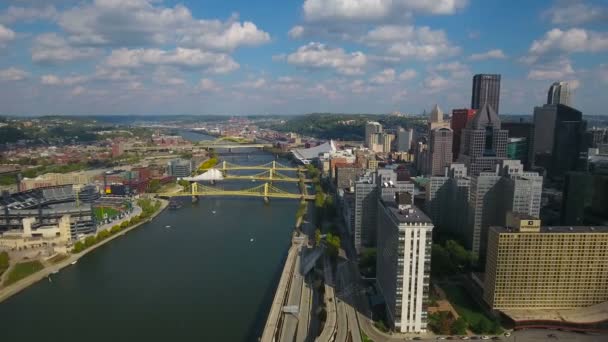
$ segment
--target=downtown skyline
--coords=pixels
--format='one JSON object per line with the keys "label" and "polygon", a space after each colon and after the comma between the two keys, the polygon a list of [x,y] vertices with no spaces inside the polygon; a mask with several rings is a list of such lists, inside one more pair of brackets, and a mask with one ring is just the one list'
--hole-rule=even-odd
{"label": "downtown skyline", "polygon": [[89,0],[85,1],[59,0],[49,1],[7,0],[0,7],[0,115],[101,114],[301,114],[313,112],[384,113],[395,111],[420,113],[437,102],[450,113],[452,108],[467,108],[471,100],[471,78],[478,73],[501,73],[500,114],[532,114],[533,108],[545,103],[549,87],[556,81],[569,81],[573,106],[586,114],[606,114],[607,100],[602,94],[608,90],[608,7],[600,1],[510,1],[441,0],[431,3],[419,0],[352,0],[258,1],[253,5],[247,1]]}

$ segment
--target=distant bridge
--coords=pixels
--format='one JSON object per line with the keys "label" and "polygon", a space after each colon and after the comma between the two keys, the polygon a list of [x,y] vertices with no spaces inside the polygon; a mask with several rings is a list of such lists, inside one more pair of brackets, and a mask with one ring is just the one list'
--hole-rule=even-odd
{"label": "distant bridge", "polygon": [[280,173],[274,170],[275,169],[271,169],[257,174],[251,175],[239,175],[225,174],[222,178],[217,180],[251,180],[271,182],[298,182],[311,183],[313,180],[301,177],[291,177]]}
{"label": "distant bridge", "polygon": [[260,197],[265,199],[274,198],[279,198],[303,200],[314,200],[316,196],[309,195],[304,187],[304,194],[289,192],[276,187],[269,183],[265,183],[261,185],[252,188],[237,190],[225,190],[220,188],[207,186],[194,182],[190,185],[190,191],[185,191],[174,193],[162,193],[156,194],[160,197],[190,197],[197,198],[203,196],[233,196],[256,197]]}
{"label": "distant bridge", "polygon": [[224,171],[237,170],[261,170],[284,171],[299,171],[301,172],[305,170],[303,167],[295,167],[287,166],[275,161],[272,161],[265,164],[259,165],[239,165],[227,162],[228,161],[222,161],[221,163],[213,167],[214,168],[224,172]]}
{"label": "distant bridge", "polygon": [[205,148],[223,148],[227,149],[248,148],[257,148],[272,147],[272,144],[254,143],[250,143],[246,142],[240,143],[238,141],[234,141],[230,138],[224,137],[225,138],[220,138],[213,140],[203,141],[199,141],[196,145]]}

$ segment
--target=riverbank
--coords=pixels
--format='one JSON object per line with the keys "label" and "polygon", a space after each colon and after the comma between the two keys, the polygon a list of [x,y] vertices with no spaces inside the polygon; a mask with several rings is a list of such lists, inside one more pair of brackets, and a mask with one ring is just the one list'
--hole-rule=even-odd
{"label": "riverbank", "polygon": [[56,264],[45,268],[0,290],[0,303],[22,291],[32,285],[54,273],[59,271],[64,268],[70,266],[73,262],[77,261],[84,256],[107,243],[152,220],[166,209],[169,203],[168,201],[162,199],[158,199],[161,203],[160,208],[146,220],[124,229],[121,232],[111,236],[91,246],[79,253],[72,254],[67,258]]}

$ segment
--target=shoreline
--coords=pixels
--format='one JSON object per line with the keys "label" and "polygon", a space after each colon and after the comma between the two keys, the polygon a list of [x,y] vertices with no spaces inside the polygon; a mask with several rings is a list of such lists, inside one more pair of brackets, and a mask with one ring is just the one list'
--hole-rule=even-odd
{"label": "shoreline", "polygon": [[0,303],[15,295],[47,277],[55,272],[57,272],[67,267],[87,254],[115,239],[124,235],[134,229],[142,225],[150,222],[166,209],[168,207],[169,201],[158,198],[156,200],[161,201],[161,206],[158,211],[153,214],[148,220],[138,223],[96,244],[77,254],[71,254],[64,260],[54,265],[45,268],[0,290]]}

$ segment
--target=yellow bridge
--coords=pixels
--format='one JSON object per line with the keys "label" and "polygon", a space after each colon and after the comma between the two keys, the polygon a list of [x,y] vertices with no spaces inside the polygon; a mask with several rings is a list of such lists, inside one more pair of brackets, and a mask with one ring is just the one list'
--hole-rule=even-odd
{"label": "yellow bridge", "polygon": [[257,197],[261,197],[265,199],[274,198],[282,198],[304,200],[314,200],[315,196],[308,194],[305,186],[302,186],[304,193],[300,194],[296,193],[291,193],[276,187],[269,183],[265,183],[252,188],[237,190],[226,190],[214,187],[207,186],[193,182],[191,184],[189,192],[185,191],[174,193],[159,193],[158,197],[183,197],[192,196],[193,199],[202,196],[234,196]]}
{"label": "yellow bridge", "polygon": [[226,161],[222,161],[222,162],[214,167],[214,168],[218,169],[222,171],[237,170],[262,170],[285,171],[302,171],[306,170],[302,167],[293,167],[284,165],[275,161],[270,162],[265,164],[253,166],[247,165],[239,165],[230,163]]}
{"label": "yellow bridge", "polygon": [[279,172],[274,169],[271,169],[257,174],[251,175],[236,175],[225,173],[222,180],[251,180],[271,182],[300,182],[309,183],[313,180],[305,178],[301,175],[298,177],[293,177],[285,175]]}

